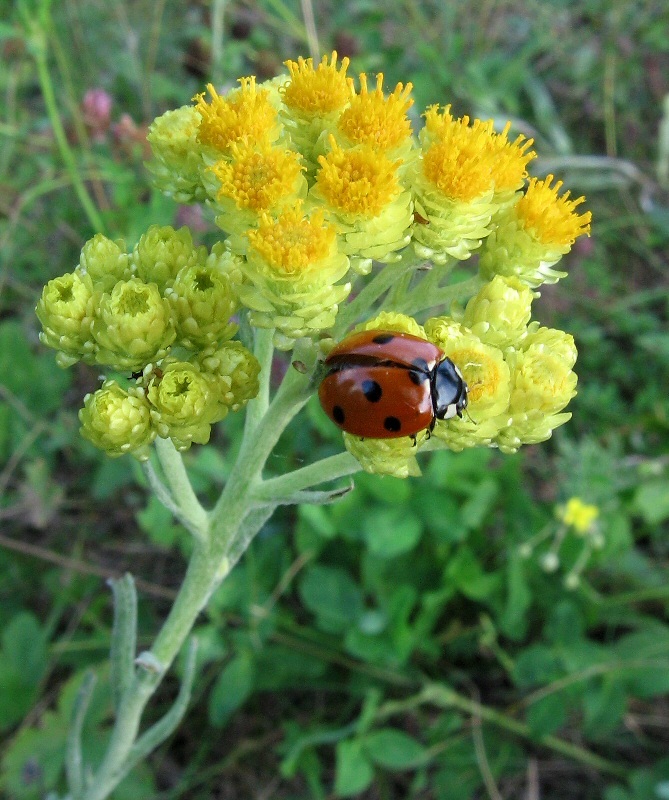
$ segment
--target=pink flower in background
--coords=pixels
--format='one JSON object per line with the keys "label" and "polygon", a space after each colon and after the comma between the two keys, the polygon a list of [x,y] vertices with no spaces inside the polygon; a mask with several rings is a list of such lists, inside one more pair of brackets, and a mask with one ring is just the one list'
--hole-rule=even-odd
{"label": "pink flower in background", "polygon": [[99,142],[104,140],[109,129],[111,120],[111,111],[113,103],[112,97],[103,89],[89,89],[85,94],[81,104],[84,121],[94,141]]}

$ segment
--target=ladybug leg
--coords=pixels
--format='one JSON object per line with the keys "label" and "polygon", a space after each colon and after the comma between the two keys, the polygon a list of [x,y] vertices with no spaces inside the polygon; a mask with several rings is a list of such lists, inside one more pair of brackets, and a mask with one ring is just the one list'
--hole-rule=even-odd
{"label": "ladybug leg", "polygon": [[410,438],[412,442],[412,446],[415,447],[417,446],[417,438],[416,434],[412,434],[408,437]]}

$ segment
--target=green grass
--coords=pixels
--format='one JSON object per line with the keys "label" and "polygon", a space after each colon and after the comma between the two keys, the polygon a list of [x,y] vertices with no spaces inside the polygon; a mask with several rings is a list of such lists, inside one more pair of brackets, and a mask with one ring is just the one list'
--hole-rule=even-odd
{"label": "green grass", "polygon": [[[669,159],[658,133],[669,84],[669,48],[665,3],[540,2],[350,2],[312,5],[320,51],[352,55],[353,71],[384,72],[387,86],[412,80],[417,109],[434,102],[452,103],[455,112],[512,121],[537,142],[536,174],[555,172],[593,213],[592,237],[569,254],[567,279],[542,291],[537,316],[576,335],[580,392],[572,404],[573,418],[550,442],[508,457],[480,450],[425,458],[422,479],[358,478],[355,491],[333,506],[286,510],[272,518],[199,622],[200,673],[192,706],[180,731],[116,791],[114,798],[345,797],[452,800],[526,796],[557,800],[647,800],[669,796],[669,580],[669,392],[669,187],[657,165]],[[39,342],[34,307],[44,282],[74,267],[83,242],[99,230],[132,246],[150,223],[182,224],[185,212],[148,189],[143,134],[155,114],[185,103],[210,80],[226,86],[245,73],[270,78],[286,58],[309,54],[307,30],[298,2],[246,4],[55,2],[51,4],[0,2],[0,513],[0,797],[29,800],[63,789],[64,731],[85,670],[106,660],[111,628],[110,595],[103,578],[131,569],[140,584],[140,635],[149,642],[182,576],[187,539],[163,509],[147,498],[141,474],[130,459],[108,460],[78,436],[77,412],[84,394],[97,385],[96,370],[82,365],[62,372]],[[521,559],[520,545],[557,525],[553,509],[573,495],[600,506],[604,547],[592,554],[578,589],[563,586],[584,545],[573,533],[564,540],[556,573],[540,567],[551,536]],[[314,403],[287,433],[272,464],[277,474],[341,448]],[[200,494],[213,497],[227,471],[227,451],[241,421],[230,417],[214,434],[218,449],[193,447],[186,458]],[[86,738],[90,758],[101,752],[109,726],[110,703],[104,678],[95,693]],[[94,138],[81,106],[85,92],[100,87],[113,98],[110,126]],[[175,683],[162,688],[154,718],[174,699]],[[217,233],[205,216],[197,236],[210,245]],[[391,528],[396,535],[381,541],[375,532]]]}

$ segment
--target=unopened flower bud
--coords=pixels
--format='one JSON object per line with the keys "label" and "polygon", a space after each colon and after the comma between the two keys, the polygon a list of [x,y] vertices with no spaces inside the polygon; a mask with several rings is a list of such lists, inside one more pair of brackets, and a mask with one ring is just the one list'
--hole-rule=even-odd
{"label": "unopened flower bud", "polygon": [[97,234],[85,243],[80,255],[80,260],[77,272],[84,273],[88,275],[96,289],[109,292],[118,281],[130,279],[132,270],[128,255],[125,249],[125,244],[121,239],[118,243],[101,234]]}
{"label": "unopened flower bud", "polygon": [[185,267],[194,265],[201,259],[206,257],[206,248],[194,248],[190,231],[186,227],[176,230],[170,226],[152,225],[140,239],[133,252],[132,259],[138,277],[146,283],[156,283],[162,292],[165,287],[171,286],[180,270]]}
{"label": "unopened flower bud", "polygon": [[59,351],[61,366],[68,366],[81,359],[92,359],[95,347],[91,332],[95,304],[95,293],[89,276],[73,272],[51,280],[46,284],[36,308],[36,313],[43,327],[40,338],[43,343]]}
{"label": "unopened flower bud", "polygon": [[117,457],[130,452],[141,460],[148,458],[148,446],[156,436],[152,429],[149,407],[143,396],[130,393],[124,389],[115,380],[108,380],[95,392],[87,395],[84,399],[84,407],[80,410],[81,434],[99,448],[103,450],[111,457]]}
{"label": "unopened flower bud", "polygon": [[486,283],[468,303],[461,321],[484,342],[502,349],[510,345],[518,345],[525,336],[531,315],[531,304],[536,294],[525,284],[516,278],[496,275],[490,282]]}
{"label": "unopened flower bud", "polygon": [[93,324],[93,335],[98,345],[96,359],[99,364],[107,364],[119,370],[139,371],[147,364],[163,357],[174,340],[175,332],[168,302],[162,298],[156,284],[146,284],[136,278],[116,283],[111,293],[101,295]]}

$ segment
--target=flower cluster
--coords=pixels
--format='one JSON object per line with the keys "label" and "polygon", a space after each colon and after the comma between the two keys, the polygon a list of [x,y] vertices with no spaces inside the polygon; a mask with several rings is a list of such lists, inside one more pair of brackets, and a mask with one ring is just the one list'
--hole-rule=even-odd
{"label": "flower cluster", "polygon": [[242,279],[237,258],[221,245],[215,245],[209,253],[205,247],[195,247],[188,229],[153,226],[143,235],[130,255],[123,244],[99,234],[85,244],[75,270],[50,281],[45,287],[36,310],[43,327],[41,340],[58,351],[57,360],[62,367],[81,361],[98,365],[120,375],[108,377],[99,390],[86,396],[80,416],[84,436],[113,456],[129,453],[145,459],[149,445],[157,435],[172,440],[179,449],[186,449],[193,441],[203,443],[209,440],[211,424],[224,418],[230,409],[237,409],[257,393],[259,367],[253,355],[238,342],[230,341],[238,327],[230,320],[238,308],[238,285]]}
{"label": "flower cluster", "polygon": [[412,334],[433,342],[459,367],[468,386],[468,408],[464,417],[435,422],[432,432],[424,431],[416,443],[408,438],[379,441],[345,435],[346,446],[368,471],[403,477],[420,473],[414,452],[432,436],[455,452],[474,446],[494,446],[507,453],[515,452],[521,445],[540,442],[550,438],[553,429],[566,422],[572,415],[562,410],[576,393],[577,378],[573,370],[577,355],[573,337],[559,330],[540,327],[538,322],[530,322],[531,304],[536,293],[516,278],[497,275],[469,301],[464,309],[453,308],[452,315],[429,318],[422,327],[413,318],[400,314],[384,313],[364,323],[362,329],[394,330]]}
{"label": "flower cluster", "polygon": [[[432,341],[459,367],[469,388],[469,404],[465,417],[436,422],[430,447],[494,446],[511,453],[523,444],[542,441],[571,416],[563,410],[575,391],[575,348],[571,336],[531,321],[531,304],[541,284],[555,282],[566,274],[554,268],[578,236],[589,233],[590,218],[552,176],[530,179],[526,168],[535,156],[530,139],[510,136],[510,124],[497,132],[492,122],[453,116],[450,106],[427,108],[421,133],[413,135],[411,85],[399,83],[386,93],[383,75],[349,77],[349,61],[334,54],[316,63],[310,58],[286,62],[287,74],[261,84],[249,76],[224,95],[210,85],[189,104],[156,118],[148,133],[153,158],[148,165],[156,187],[181,203],[205,203],[223,235],[210,253],[193,245],[188,232],[153,228],[128,255],[122,245],[98,236],[86,245],[76,270],[49,283],[38,307],[45,342],[57,349],[61,365],[81,360],[140,375],[129,389],[113,378],[88,400],[83,415],[85,434],[113,453],[116,445],[104,440],[110,425],[122,428],[127,441],[115,448],[139,452],[152,436],[170,436],[180,447],[206,440],[210,425],[253,395],[256,377],[251,356],[229,339],[235,333],[229,317],[238,311],[252,327],[272,330],[275,347],[289,351],[299,339],[321,352],[357,322],[363,328],[405,331]],[[416,453],[430,438],[427,430],[414,439],[361,439],[346,435],[346,445],[367,470],[398,475],[417,474]],[[452,268],[462,261],[473,266],[467,290],[446,285]],[[417,321],[411,316],[441,306],[451,313]],[[462,307],[449,307],[453,299],[469,298]]]}

